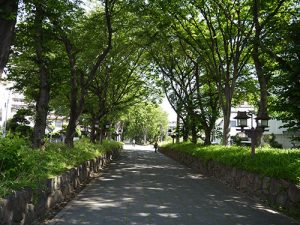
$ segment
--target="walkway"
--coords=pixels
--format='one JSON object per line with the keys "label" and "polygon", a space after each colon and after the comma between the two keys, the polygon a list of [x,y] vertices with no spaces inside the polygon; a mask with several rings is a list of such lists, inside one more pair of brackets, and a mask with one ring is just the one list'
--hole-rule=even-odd
{"label": "walkway", "polygon": [[132,149],[124,150],[121,160],[111,164],[110,168],[100,177],[93,181],[51,221],[47,224],[54,225],[87,224],[92,225],[175,225],[181,224],[188,225],[287,225],[298,224],[290,219],[249,200],[216,181],[194,173],[193,171],[154,151],[137,146]]}

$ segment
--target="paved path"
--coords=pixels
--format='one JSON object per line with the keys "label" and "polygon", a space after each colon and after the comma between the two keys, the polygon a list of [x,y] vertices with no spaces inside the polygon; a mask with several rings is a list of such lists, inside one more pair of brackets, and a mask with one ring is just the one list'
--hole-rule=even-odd
{"label": "paved path", "polygon": [[103,176],[94,180],[49,223],[51,225],[69,225],[73,224],[108,225],[176,225],[180,224],[189,225],[287,225],[298,224],[292,220],[273,211],[266,209],[262,206],[247,199],[223,185],[213,179],[204,177],[162,155],[144,147],[143,149],[137,146],[128,150],[128,145],[126,150],[124,151],[121,160],[111,164],[110,168],[106,170]]}

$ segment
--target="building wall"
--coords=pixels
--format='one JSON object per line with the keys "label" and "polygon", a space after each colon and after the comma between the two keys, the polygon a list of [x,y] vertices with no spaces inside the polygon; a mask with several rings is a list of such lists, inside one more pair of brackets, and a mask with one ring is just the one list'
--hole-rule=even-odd
{"label": "building wall", "polygon": [[20,93],[18,93],[9,89],[13,86],[12,82],[2,81],[0,81],[0,122],[1,130],[4,131],[6,127],[6,122],[7,120],[12,118],[18,110],[18,109],[27,107],[27,105],[24,101],[24,95]]}
{"label": "building wall", "polygon": [[[286,128],[281,128],[281,126],[285,124],[283,122],[279,120],[272,119],[270,120],[269,121],[269,126],[265,132],[264,131],[264,135],[267,135],[274,134],[276,138],[275,140],[285,148],[290,148],[294,146],[290,138],[291,138],[293,134],[289,133]],[[233,108],[232,109],[231,113],[230,126],[230,135],[231,137],[235,136],[241,132],[242,131],[238,131],[239,127],[237,127],[237,120],[233,118],[236,117],[238,111],[244,111],[249,112],[254,111],[254,107],[245,102],[237,107]],[[257,126],[255,118],[256,117],[255,112],[252,118],[247,119],[247,125],[246,129],[250,129],[253,125],[254,129]],[[217,124],[220,128],[221,130],[223,127],[223,120],[221,117],[217,122]],[[222,141],[218,140],[214,140],[214,142],[220,143]],[[299,142],[294,144],[299,145]],[[250,141],[252,139],[249,139],[249,143]]]}

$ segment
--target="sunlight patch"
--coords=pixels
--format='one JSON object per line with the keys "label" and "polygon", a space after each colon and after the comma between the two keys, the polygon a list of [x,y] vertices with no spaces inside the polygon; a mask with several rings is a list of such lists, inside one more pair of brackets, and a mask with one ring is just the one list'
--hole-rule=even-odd
{"label": "sunlight patch", "polygon": [[159,216],[169,218],[177,218],[180,216],[178,214],[174,213],[158,213]]}

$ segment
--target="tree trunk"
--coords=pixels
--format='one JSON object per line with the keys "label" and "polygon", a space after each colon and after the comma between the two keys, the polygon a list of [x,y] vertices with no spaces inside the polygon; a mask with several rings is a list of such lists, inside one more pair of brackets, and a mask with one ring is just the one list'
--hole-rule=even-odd
{"label": "tree trunk", "polygon": [[197,142],[197,133],[196,128],[194,124],[191,125],[192,139],[192,143],[196,144]]}
{"label": "tree trunk", "polygon": [[230,125],[231,107],[229,106],[225,106],[227,107],[223,108],[223,145],[227,146],[229,144],[230,132]]}
{"label": "tree trunk", "polygon": [[177,114],[176,127],[176,143],[179,143],[180,141],[180,119],[179,114]]}
{"label": "tree trunk", "polygon": [[[268,94],[267,89],[268,83],[270,78],[269,75],[265,74],[263,70],[264,64],[260,58],[260,52],[261,32],[262,28],[259,21],[259,5],[260,3],[256,0],[254,0],[253,4],[253,21],[255,28],[255,34],[253,44],[253,50],[252,55],[259,83],[260,89],[260,99],[258,105],[259,106],[258,111],[257,117],[262,118],[268,118],[267,106],[268,104]],[[257,136],[256,140],[261,140],[262,134],[262,132],[258,132],[261,136]]]}
{"label": "tree trunk", "polygon": [[205,134],[204,145],[211,145],[211,135],[212,129],[210,128],[205,128],[204,130]]}
{"label": "tree trunk", "polygon": [[185,121],[183,121],[183,126],[184,124],[183,129],[183,140],[184,142],[188,141],[189,134],[190,130],[190,123],[188,118],[185,118]]}
{"label": "tree trunk", "polygon": [[18,0],[0,0],[0,79],[2,74],[8,60],[9,56],[10,48],[14,33],[15,26],[16,22],[18,7]]}
{"label": "tree trunk", "polygon": [[33,139],[32,144],[33,148],[41,148],[44,143],[44,138],[45,134],[47,117],[48,113],[48,106],[49,102],[50,90],[48,82],[48,77],[46,69],[42,64],[42,68],[40,68],[40,83],[39,98],[36,104],[36,115],[34,128],[33,135]]}
{"label": "tree trunk", "polygon": [[32,144],[33,148],[40,148],[44,143],[43,139],[45,135],[46,123],[48,111],[49,106],[50,86],[49,86],[47,66],[43,54],[43,36],[42,25],[44,17],[44,13],[41,7],[38,3],[36,6],[35,25],[36,36],[35,37],[35,47],[37,60],[39,67],[39,77],[40,81],[39,90],[39,94],[36,105],[36,115],[33,136]]}
{"label": "tree trunk", "polygon": [[92,116],[92,122],[91,126],[90,141],[91,143],[95,143],[96,141],[96,120],[94,116]]}
{"label": "tree trunk", "polygon": [[196,144],[197,142],[198,137],[197,134],[197,130],[196,125],[193,114],[191,117],[191,127],[192,139],[192,143]]}
{"label": "tree trunk", "polygon": [[147,133],[144,133],[143,144],[146,145],[147,141]]}
{"label": "tree trunk", "polygon": [[[77,116],[74,112],[69,113],[71,114],[67,128],[66,134],[65,143],[68,147],[72,148],[74,147],[74,143],[73,139],[76,131]],[[71,111],[75,111],[73,110],[71,109]]]}

